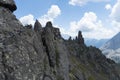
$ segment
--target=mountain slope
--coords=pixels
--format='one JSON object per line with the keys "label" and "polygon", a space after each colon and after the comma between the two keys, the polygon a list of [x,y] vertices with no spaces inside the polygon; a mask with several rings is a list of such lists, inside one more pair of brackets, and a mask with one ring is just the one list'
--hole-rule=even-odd
{"label": "mountain slope", "polygon": [[[14,1],[13,0],[3,0],[3,2],[6,1],[4,4],[6,5],[1,5],[0,12],[0,80],[120,80],[120,74],[117,67],[116,66],[115,62],[111,60],[106,58],[101,52],[100,50],[94,47],[87,47],[84,43],[84,39],[82,36],[82,34],[80,30],[75,40],[68,39],[70,40],[64,40],[61,36],[60,32],[58,28],[54,28],[51,22],[47,22],[46,26],[44,27],[43,28],[37,19],[35,23],[33,30],[31,25],[23,26],[21,24],[12,13],[15,9],[13,5],[14,3],[10,4]],[[9,6],[13,8],[12,10],[7,6],[9,3]],[[10,1],[12,2],[8,3]]]}
{"label": "mountain slope", "polygon": [[114,36],[114,37],[104,44],[101,48],[102,48],[105,49],[103,48],[107,49],[111,49],[115,50],[119,48],[120,48],[120,31],[119,33]]}
{"label": "mountain slope", "polygon": [[105,56],[113,60],[118,63],[120,63],[120,32],[117,34],[111,39],[103,45],[100,49],[102,50],[103,54],[107,55]]}

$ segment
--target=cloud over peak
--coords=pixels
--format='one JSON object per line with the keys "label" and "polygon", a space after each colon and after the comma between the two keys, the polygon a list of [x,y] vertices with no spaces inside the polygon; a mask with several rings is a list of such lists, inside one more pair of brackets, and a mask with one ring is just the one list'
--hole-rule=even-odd
{"label": "cloud over peak", "polygon": [[83,33],[83,36],[86,38],[92,38],[97,39],[106,38],[110,38],[113,33],[114,35],[114,32],[112,30],[105,27],[104,26],[101,20],[98,19],[97,15],[93,12],[88,12],[84,13],[84,16],[78,21],[74,21],[70,23],[70,28],[68,32],[68,34],[72,36],[76,36],[77,33],[80,29]]}
{"label": "cloud over peak", "polygon": [[52,5],[46,14],[45,14],[38,19],[44,27],[47,21],[49,21],[53,22],[55,18],[57,18],[61,13],[61,12],[60,8],[56,5]]}

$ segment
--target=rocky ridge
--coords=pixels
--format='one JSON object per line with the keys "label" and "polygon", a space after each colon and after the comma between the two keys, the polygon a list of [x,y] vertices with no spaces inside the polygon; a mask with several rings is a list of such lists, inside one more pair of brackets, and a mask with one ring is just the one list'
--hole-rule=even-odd
{"label": "rocky ridge", "polygon": [[[76,39],[72,40],[73,39],[65,40],[63,39],[58,28],[53,27],[52,23],[51,22],[47,22],[46,26],[44,27],[43,28],[37,19],[34,26],[34,29],[32,29],[31,25],[23,26],[16,18],[12,12],[17,8],[10,8],[11,4],[12,6],[14,5],[15,7],[15,4],[13,0],[2,0],[4,1],[0,1],[1,6],[0,11],[0,80],[120,80],[120,74],[117,70],[117,68],[115,62],[109,59],[108,59],[103,55],[102,54],[100,50],[94,47],[87,47],[84,43],[84,39],[82,36],[82,34],[80,30]],[[10,5],[7,8],[6,5]]]}

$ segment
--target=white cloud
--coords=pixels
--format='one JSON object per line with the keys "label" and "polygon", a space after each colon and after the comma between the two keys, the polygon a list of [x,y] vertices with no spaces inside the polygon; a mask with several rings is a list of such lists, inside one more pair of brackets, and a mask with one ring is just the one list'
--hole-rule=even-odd
{"label": "white cloud", "polygon": [[116,33],[117,32],[120,32],[120,0],[117,0],[117,3],[116,1],[115,6],[114,4],[111,10],[111,14],[109,15],[111,20],[111,24],[114,28]]}
{"label": "white cloud", "polygon": [[117,21],[118,22],[120,22],[120,0],[117,0],[116,4],[113,6],[112,11],[110,15],[110,17]]}
{"label": "white cloud", "polygon": [[70,28],[67,33],[68,34],[74,37],[75,36],[76,36],[78,31],[81,30],[83,32],[83,36],[86,38],[92,38],[99,39],[108,38],[112,37],[115,33],[114,33],[113,29],[109,29],[104,27],[102,21],[98,19],[97,15],[93,12],[86,12],[82,18],[78,21],[74,21],[70,23]]}
{"label": "white cloud", "polygon": [[50,9],[48,10],[47,14],[46,14],[42,16],[38,19],[41,23],[44,27],[46,23],[48,21],[49,21],[53,22],[55,18],[59,16],[61,13],[61,12],[60,8],[56,5],[52,5]]}
{"label": "white cloud", "polygon": [[112,9],[112,6],[110,4],[106,4],[105,7],[106,10],[108,10]]}
{"label": "white cloud", "polygon": [[92,12],[88,12],[90,13],[85,13],[83,17],[82,16],[81,20],[77,21],[79,22],[74,21],[70,23],[70,28],[72,32],[73,30],[73,32],[79,29],[79,27],[82,31],[87,32],[92,30],[97,26],[95,26],[97,18],[97,16]]}
{"label": "white cloud", "polygon": [[114,20],[113,19],[111,23],[117,33],[118,32],[120,31],[120,22],[118,22]]}
{"label": "white cloud", "polygon": [[71,5],[76,6],[74,5],[82,6],[88,3],[89,2],[105,2],[110,0],[70,0],[69,3]]}
{"label": "white cloud", "polygon": [[[42,16],[41,15],[38,19],[43,26],[45,26],[46,22],[49,21],[54,22],[54,19],[58,17],[61,13],[61,12],[60,8],[56,5],[52,5],[48,11],[47,13]],[[34,18],[35,17],[31,14],[24,16],[19,19],[23,25],[30,24],[34,25],[35,21]]]}
{"label": "white cloud", "polygon": [[30,24],[34,25],[35,22],[34,17],[32,14],[28,14],[30,15],[24,16],[19,19],[22,24],[25,25]]}

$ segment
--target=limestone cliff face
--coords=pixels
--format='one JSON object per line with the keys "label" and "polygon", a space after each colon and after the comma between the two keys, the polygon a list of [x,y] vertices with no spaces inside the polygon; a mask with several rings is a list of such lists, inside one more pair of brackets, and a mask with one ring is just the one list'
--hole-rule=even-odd
{"label": "limestone cliff face", "polygon": [[[16,18],[12,12],[16,9],[10,8],[11,4],[15,6],[14,1],[10,0],[1,0],[0,2],[1,6],[0,11],[0,80],[120,80],[120,75],[118,71],[117,70],[116,64],[111,60],[107,59],[106,57],[102,55],[100,50],[96,48],[92,47],[88,47],[84,44],[84,40],[82,36],[81,32],[79,32],[78,37],[74,40],[70,39],[65,41],[62,37],[58,28],[54,28],[51,22],[47,22],[46,26],[44,27],[43,28],[37,19],[35,23],[33,30],[31,25],[23,26],[22,25]],[[7,6],[4,5],[9,5]]]}

